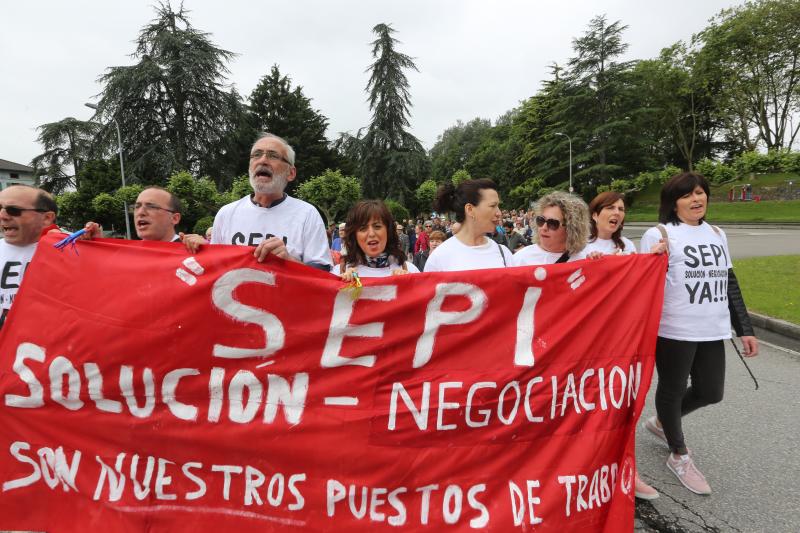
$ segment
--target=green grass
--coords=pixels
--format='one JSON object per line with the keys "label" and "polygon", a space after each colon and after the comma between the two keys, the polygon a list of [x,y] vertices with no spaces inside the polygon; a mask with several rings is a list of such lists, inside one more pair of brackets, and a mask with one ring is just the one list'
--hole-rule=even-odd
{"label": "green grass", "polygon": [[757,257],[734,260],[734,266],[748,309],[763,314],[798,324],[800,324],[800,255],[787,255],[785,256]]}
{"label": "green grass", "polygon": [[[708,210],[708,220],[712,223],[737,222],[770,222],[774,223],[787,222],[800,222],[800,200],[786,201],[736,202],[710,202]],[[658,205],[642,205],[637,202],[627,211],[626,222],[652,222],[658,219]]]}

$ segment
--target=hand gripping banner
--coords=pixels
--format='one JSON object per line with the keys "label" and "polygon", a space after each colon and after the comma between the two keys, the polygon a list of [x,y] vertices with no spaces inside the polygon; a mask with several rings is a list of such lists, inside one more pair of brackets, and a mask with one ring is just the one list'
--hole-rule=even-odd
{"label": "hand gripping banner", "polygon": [[634,430],[651,380],[666,265],[663,257],[640,255],[546,266],[363,279],[363,287],[350,287],[332,275],[272,257],[258,265],[247,247],[207,246],[191,257],[179,244],[81,240],[75,249],[56,250],[50,235],[42,241],[0,336],[0,529],[47,531],[497,531],[620,531],[633,529]]}

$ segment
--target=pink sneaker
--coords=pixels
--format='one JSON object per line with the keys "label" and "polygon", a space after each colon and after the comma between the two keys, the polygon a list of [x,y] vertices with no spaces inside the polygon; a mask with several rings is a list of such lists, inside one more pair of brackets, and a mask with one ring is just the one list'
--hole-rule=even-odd
{"label": "pink sneaker", "polygon": [[696,467],[690,455],[675,456],[674,454],[670,453],[666,462],[667,467],[673,472],[681,483],[688,489],[696,494],[707,495],[711,493],[711,489],[703,475]]}
{"label": "pink sneaker", "polygon": [[642,481],[637,471],[635,478],[635,497],[640,499],[647,500],[653,500],[658,499],[659,495],[658,491],[643,481]]}
{"label": "pink sneaker", "polygon": [[645,421],[644,426],[646,429],[666,444],[669,445],[663,430],[657,423],[657,416],[652,416]]}

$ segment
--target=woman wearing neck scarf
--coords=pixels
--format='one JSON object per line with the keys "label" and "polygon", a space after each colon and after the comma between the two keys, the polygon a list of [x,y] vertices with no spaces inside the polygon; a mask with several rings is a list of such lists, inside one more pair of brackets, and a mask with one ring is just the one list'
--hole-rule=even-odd
{"label": "woman wearing neck scarf", "polygon": [[464,181],[455,188],[451,182],[439,187],[433,208],[439,213],[455,212],[456,221],[461,224],[461,229],[451,238],[446,240],[431,252],[425,264],[425,272],[454,271],[509,267],[513,256],[507,247],[488,238],[487,233],[493,233],[501,218],[500,201],[496,185],[491,179],[476,179]]}
{"label": "woman wearing neck scarf", "polygon": [[625,205],[622,193],[607,191],[596,196],[589,205],[590,221],[590,238],[581,255],[587,256],[591,254],[610,255],[625,255],[636,253],[634,243],[621,235],[625,217]]}
{"label": "woman wearing neck scarf", "polygon": [[522,266],[561,263],[585,258],[582,252],[586,244],[589,231],[589,219],[587,206],[583,200],[576,196],[564,192],[556,191],[542,197],[536,204],[534,222],[537,228],[533,236],[534,244],[526,247],[514,254],[514,266]]}
{"label": "woman wearing neck scarf", "polygon": [[332,273],[341,276],[344,281],[354,280],[354,274],[360,277],[381,277],[420,272],[413,264],[405,261],[405,255],[400,247],[395,221],[385,204],[379,200],[365,200],[357,203],[348,213],[345,224],[342,262],[333,268]]}

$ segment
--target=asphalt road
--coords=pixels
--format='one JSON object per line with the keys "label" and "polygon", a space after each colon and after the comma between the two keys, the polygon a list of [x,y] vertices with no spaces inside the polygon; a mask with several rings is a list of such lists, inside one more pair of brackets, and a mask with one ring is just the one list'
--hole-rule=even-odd
{"label": "asphalt road", "polygon": [[[749,257],[780,255],[791,255],[800,254],[800,227],[794,228],[782,228],[778,226],[736,226],[723,224],[719,226],[725,231],[728,238],[729,249],[734,259]],[[622,234],[633,240],[638,250],[639,240],[644,232],[655,224],[638,224],[626,224]]]}
{"label": "asphalt road", "polygon": [[720,403],[697,411],[683,419],[687,445],[692,449],[696,463],[711,485],[713,493],[709,496],[695,495],[682,486],[664,464],[668,452],[665,445],[640,426],[642,420],[655,414],[653,397],[657,380],[655,376],[637,432],[637,461],[642,478],[658,489],[662,495],[656,501],[637,503],[637,532],[756,532],[795,533],[800,531],[800,454],[797,445],[800,429],[798,391],[800,387],[800,353],[763,345],[759,357],[747,360],[761,385],[758,391],[738,357],[727,341],[727,369],[725,399]]}

